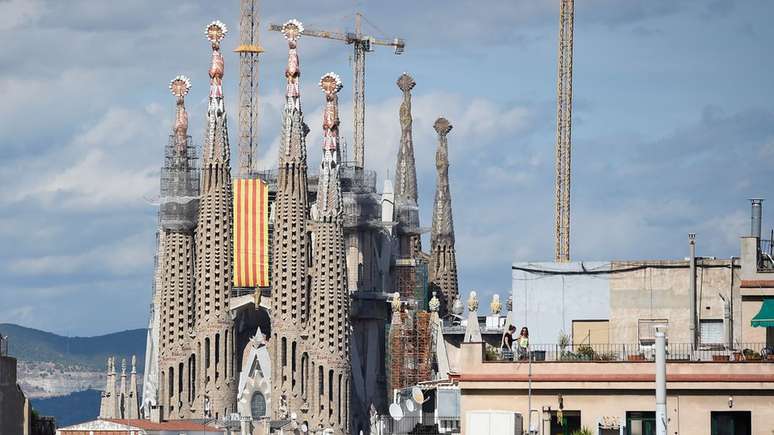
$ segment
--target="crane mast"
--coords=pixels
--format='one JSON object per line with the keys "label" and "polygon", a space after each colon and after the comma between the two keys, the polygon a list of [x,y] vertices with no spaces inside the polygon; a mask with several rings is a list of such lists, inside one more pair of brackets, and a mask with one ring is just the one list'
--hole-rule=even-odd
{"label": "crane mast", "polygon": [[570,262],[570,198],[571,176],[571,131],[572,109],[572,75],[573,51],[574,0],[560,0],[559,41],[558,56],[557,91],[557,111],[555,205],[555,262]]}
{"label": "crane mast", "polygon": [[238,112],[239,122],[239,141],[238,145],[239,173],[239,178],[245,178],[257,170],[256,166],[258,142],[259,123],[258,116],[259,103],[258,80],[259,54],[264,51],[259,42],[259,19],[258,0],[240,0],[240,44],[235,50],[240,56],[239,108]]}
{"label": "crane mast", "polygon": [[[362,17],[361,13],[355,13],[355,31],[347,33],[306,29],[300,34],[307,36],[338,40],[353,45],[354,54],[353,59],[353,83],[354,161],[356,169],[364,168],[365,91],[365,56],[367,52],[373,51],[373,46],[379,45],[393,47],[396,55],[402,54],[405,48],[405,41],[399,38],[389,39],[381,39],[368,35],[363,35],[361,23]],[[281,25],[270,24],[269,31],[281,31]]]}
{"label": "crane mast", "polygon": [[355,38],[353,44],[354,48],[353,67],[353,105],[354,157],[355,167],[362,169],[364,166],[364,133],[365,111],[364,99],[365,77],[365,51],[370,48],[368,42],[363,40],[361,29],[361,14],[356,12],[355,19]]}

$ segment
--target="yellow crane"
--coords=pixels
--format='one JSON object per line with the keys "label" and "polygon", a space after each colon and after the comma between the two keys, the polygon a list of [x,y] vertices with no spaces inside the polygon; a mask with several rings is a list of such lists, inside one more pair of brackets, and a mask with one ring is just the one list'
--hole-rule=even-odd
{"label": "yellow crane", "polygon": [[557,84],[557,128],[556,153],[555,206],[555,262],[570,262],[570,197],[571,175],[571,137],[572,103],[573,40],[574,16],[574,0],[560,0],[560,17]]}

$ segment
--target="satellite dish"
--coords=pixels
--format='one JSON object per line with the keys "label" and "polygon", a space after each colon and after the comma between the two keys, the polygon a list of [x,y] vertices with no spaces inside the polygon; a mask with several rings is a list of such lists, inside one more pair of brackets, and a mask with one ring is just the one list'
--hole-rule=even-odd
{"label": "satellite dish", "polygon": [[392,403],[389,407],[389,413],[392,418],[397,421],[399,421],[404,417],[403,412],[399,404],[395,403]]}
{"label": "satellite dish", "polygon": [[412,388],[412,399],[416,402],[420,404],[424,402],[425,398],[422,389],[416,386]]}
{"label": "satellite dish", "polygon": [[305,423],[300,426],[300,428],[301,432],[305,433],[308,432],[308,428],[306,423]]}
{"label": "satellite dish", "polygon": [[405,406],[408,412],[412,412],[415,410],[415,406],[413,401],[411,399],[407,399],[404,403],[405,403]]}

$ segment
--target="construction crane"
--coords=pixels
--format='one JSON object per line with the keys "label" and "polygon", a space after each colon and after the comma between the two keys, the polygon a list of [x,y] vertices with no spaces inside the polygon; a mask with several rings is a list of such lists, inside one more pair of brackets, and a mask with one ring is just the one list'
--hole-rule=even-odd
{"label": "construction crane", "polygon": [[555,262],[570,262],[570,198],[571,176],[571,134],[572,112],[572,76],[573,52],[574,0],[560,0],[560,9],[557,88],[557,119],[555,201]]}
{"label": "construction crane", "polygon": [[[356,168],[362,169],[364,165],[364,129],[365,107],[364,97],[365,77],[365,53],[373,51],[374,46],[378,45],[394,47],[396,56],[402,54],[405,48],[405,43],[403,39],[396,38],[392,39],[379,39],[372,36],[363,34],[361,27],[362,14],[355,13],[355,31],[346,33],[305,29],[301,34],[307,36],[338,40],[353,45],[354,49],[353,75],[354,79],[353,91],[354,127],[354,163]],[[269,31],[281,31],[281,25],[270,24]]]}
{"label": "construction crane", "polygon": [[258,119],[258,77],[259,55],[264,51],[259,42],[259,21],[258,0],[240,0],[240,44],[234,51],[238,53],[240,58],[239,107],[238,113],[239,121],[239,140],[238,147],[239,169],[239,178],[245,178],[256,171],[259,123]]}

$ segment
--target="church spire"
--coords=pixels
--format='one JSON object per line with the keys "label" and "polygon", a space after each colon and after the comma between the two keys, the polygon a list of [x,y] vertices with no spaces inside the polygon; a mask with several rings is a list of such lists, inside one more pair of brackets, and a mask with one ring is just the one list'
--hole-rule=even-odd
{"label": "church spire", "polygon": [[395,176],[395,199],[399,207],[403,205],[416,206],[418,202],[417,187],[417,179],[414,153],[412,132],[411,91],[414,87],[416,83],[412,77],[404,72],[397,81],[397,85],[403,94],[403,100],[401,104],[399,113],[401,129],[401,138],[398,152]]}
{"label": "church spire", "polygon": [[[317,198],[317,213],[314,225],[312,278],[313,282],[310,301],[311,315],[308,324],[310,331],[309,349],[312,363],[318,365],[320,372],[328,374],[328,383],[320,390],[320,384],[310,383],[311,397],[330,397],[325,408],[312,409],[311,421],[313,432],[323,428],[331,428],[336,435],[350,433],[348,423],[350,391],[347,380],[351,379],[350,352],[350,337],[351,331],[349,293],[347,286],[347,274],[341,191],[338,166],[339,158],[339,123],[337,94],[342,87],[340,78],[335,73],[326,73],[319,83],[325,95],[326,102],[323,114],[323,147]],[[343,399],[330,400],[331,396]]]}
{"label": "church spire", "polygon": [[417,179],[412,134],[411,91],[416,83],[410,75],[403,73],[397,81],[397,85],[403,94],[403,100],[400,107],[399,113],[401,129],[401,138],[396,162],[395,179],[395,203],[394,220],[399,223],[397,230],[399,237],[399,252],[402,257],[417,257],[421,251],[421,235],[419,231],[419,217],[417,187]]}
{"label": "church spire", "polygon": [[458,295],[457,271],[456,262],[455,241],[448,171],[449,167],[447,135],[452,130],[452,125],[444,118],[439,118],[433,123],[438,136],[439,145],[436,154],[437,183],[434,203],[431,236],[431,251],[430,278],[432,290],[438,290],[441,306],[439,312],[442,317],[446,314],[449,306]]}
{"label": "church spire", "polygon": [[299,364],[288,364],[288,361],[302,361],[305,344],[301,339],[309,316],[309,258],[310,242],[307,228],[308,212],[307,160],[305,139],[308,132],[301,109],[299,87],[300,65],[296,48],[303,26],[298,20],[291,20],[282,25],[282,32],[288,42],[288,63],[286,71],[286,101],[283,116],[283,127],[279,152],[276,197],[274,205],[275,211],[273,253],[274,265],[283,265],[272,269],[272,338],[270,342],[272,361],[272,418],[277,419],[288,419],[291,412],[297,412],[305,407],[302,395],[302,380],[302,372]]}
{"label": "church spire", "polygon": [[[196,361],[206,361],[209,355],[217,355],[229,346],[229,340],[234,339],[234,324],[230,316],[229,303],[233,283],[232,252],[232,220],[233,201],[231,181],[230,150],[222,85],[224,74],[224,60],[220,50],[220,44],[227,32],[226,26],[220,21],[214,21],[206,26],[205,33],[212,50],[209,72],[210,84],[201,172],[201,190],[195,234],[194,266],[195,276],[191,304],[194,308],[189,315],[193,326],[190,331],[184,331],[177,341],[183,341],[188,332],[190,347],[179,354],[195,353]],[[234,409],[237,385],[231,359],[226,355],[222,361],[216,358],[208,364],[196,365],[200,370],[195,388],[173,389],[167,393],[170,409],[167,415],[172,413],[173,406],[178,418],[185,418],[189,415],[204,419],[212,415],[223,415]],[[173,379],[181,373],[172,365],[168,370],[167,379]],[[177,367],[189,363],[180,361]],[[185,403],[181,407],[174,404]]]}

